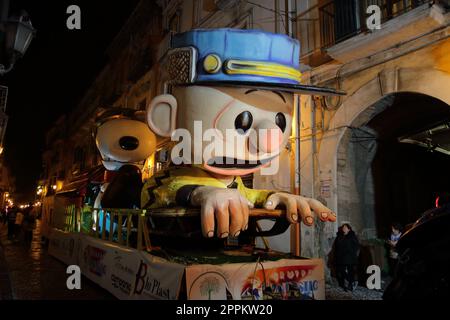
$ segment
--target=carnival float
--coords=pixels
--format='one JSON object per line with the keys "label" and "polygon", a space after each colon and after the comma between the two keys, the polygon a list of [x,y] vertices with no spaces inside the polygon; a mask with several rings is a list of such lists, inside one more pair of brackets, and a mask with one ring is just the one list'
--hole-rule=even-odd
{"label": "carnival float", "polygon": [[[132,110],[111,108],[98,116],[94,136],[106,170],[105,178],[98,185],[97,192],[74,211],[65,229],[51,229],[49,253],[68,264],[79,265],[84,275],[121,299],[224,299],[241,300],[292,299],[325,299],[324,261],[320,259],[304,259],[295,254],[273,251],[266,239],[287,232],[290,227],[300,223],[311,227],[318,220],[328,224],[336,221],[336,215],[319,201],[284,191],[255,189],[247,184],[245,178],[252,174],[276,174],[282,149],[287,145],[291,132],[295,100],[300,95],[343,95],[334,89],[302,85],[299,61],[300,45],[298,41],[283,35],[256,30],[222,29],[201,29],[173,35],[161,72],[166,92],[152,99],[144,115]],[[142,164],[156,149],[156,140],[163,141],[170,158],[166,166],[144,179],[141,172]],[[263,228],[262,219],[274,222],[269,229]]]}

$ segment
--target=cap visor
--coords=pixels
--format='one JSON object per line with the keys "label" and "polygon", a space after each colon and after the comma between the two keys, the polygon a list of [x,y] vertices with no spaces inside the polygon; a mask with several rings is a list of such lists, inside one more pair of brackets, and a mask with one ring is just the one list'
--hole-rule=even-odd
{"label": "cap visor", "polygon": [[309,95],[332,96],[342,96],[347,94],[343,91],[337,90],[332,88],[304,85],[287,84],[279,83],[274,83],[242,81],[198,81],[190,85],[220,86],[239,87],[243,87],[256,88],[264,90],[275,90],[300,94]]}

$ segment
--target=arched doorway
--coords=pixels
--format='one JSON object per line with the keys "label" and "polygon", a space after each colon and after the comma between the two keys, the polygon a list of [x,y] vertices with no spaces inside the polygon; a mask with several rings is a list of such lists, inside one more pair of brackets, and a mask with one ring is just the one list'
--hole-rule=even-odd
{"label": "arched doorway", "polygon": [[349,220],[364,237],[372,238],[376,236],[385,238],[389,233],[389,225],[393,222],[410,223],[417,219],[419,215],[432,206],[437,193],[443,191],[450,191],[450,129],[447,125],[450,121],[450,105],[425,94],[407,92],[386,95],[354,119],[351,125],[347,127],[338,146],[337,159],[337,203],[340,223]]}

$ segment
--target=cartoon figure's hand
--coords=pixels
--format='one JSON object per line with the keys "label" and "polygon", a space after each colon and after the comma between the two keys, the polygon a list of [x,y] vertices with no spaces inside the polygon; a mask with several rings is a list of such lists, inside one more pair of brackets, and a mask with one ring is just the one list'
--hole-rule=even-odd
{"label": "cartoon figure's hand", "polygon": [[204,236],[210,238],[214,237],[215,223],[215,219],[217,222],[217,236],[221,238],[225,238],[231,235],[235,237],[248,228],[249,209],[254,206],[235,189],[228,189],[205,186],[201,186],[193,191],[191,197],[191,203],[192,205],[201,207],[201,219],[202,231]]}
{"label": "cartoon figure's hand", "polygon": [[273,210],[280,204],[284,205],[286,209],[287,218],[290,223],[295,223],[299,222],[299,215],[305,225],[310,226],[314,224],[314,218],[311,210],[324,222],[328,221],[332,222],[336,222],[336,215],[332,211],[317,200],[296,195],[278,192],[269,196],[264,206],[267,210]]}

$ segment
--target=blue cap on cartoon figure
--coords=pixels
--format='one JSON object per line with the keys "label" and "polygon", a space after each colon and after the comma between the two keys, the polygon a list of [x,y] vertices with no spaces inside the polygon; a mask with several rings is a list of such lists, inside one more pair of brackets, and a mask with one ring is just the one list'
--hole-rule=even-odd
{"label": "blue cap on cartoon figure", "polygon": [[228,29],[196,29],[188,32],[177,34],[173,36],[166,66],[170,84],[178,85],[195,85],[255,87],[262,89],[289,91],[303,93],[328,95],[343,94],[333,89],[304,85],[300,84],[301,76],[299,69],[300,45],[299,41],[282,34],[277,34],[256,30]]}

